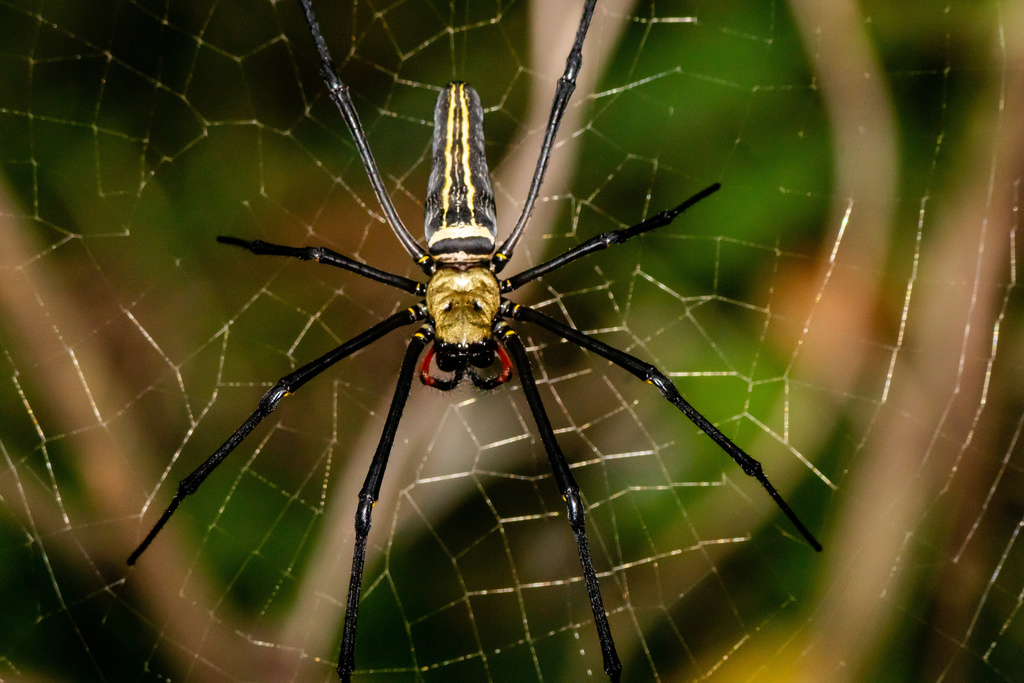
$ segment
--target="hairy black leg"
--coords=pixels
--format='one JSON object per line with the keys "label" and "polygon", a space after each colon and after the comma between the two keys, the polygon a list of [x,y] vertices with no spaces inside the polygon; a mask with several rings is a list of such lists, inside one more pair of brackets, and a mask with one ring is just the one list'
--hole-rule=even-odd
{"label": "hairy black leg", "polygon": [[356,626],[367,539],[371,524],[372,509],[379,495],[383,477],[414,376],[417,370],[418,358],[424,347],[433,339],[434,333],[430,325],[424,325],[411,339],[407,348],[390,408],[381,437],[359,496],[355,520],[355,543],[342,642],[337,670],[342,681],[349,682],[354,671],[354,653]]}
{"label": "hairy black leg", "polygon": [[339,110],[349,130],[360,156],[376,196],[394,233],[408,253],[414,258],[419,266],[429,275],[434,269],[433,260],[417,242],[402,222],[387,191],[369,146],[359,118],[347,87],[338,77],[336,68],[322,35],[312,7],[312,0],[301,0],[305,15],[321,61],[321,72],[331,98]]}
{"label": "hairy black leg", "polygon": [[364,277],[405,291],[418,296],[423,296],[427,292],[425,284],[364,264],[324,247],[294,247],[264,242],[260,240],[250,241],[228,236],[218,236],[217,241],[221,243],[241,247],[257,255],[269,255],[291,257],[306,261],[314,261],[340,268],[355,273]]}
{"label": "hairy black leg", "polygon": [[600,234],[571,249],[549,261],[522,272],[501,282],[500,289],[503,294],[517,289],[523,285],[591,253],[605,249],[612,245],[622,243],[635,236],[670,224],[677,216],[693,205],[720,189],[720,183],[715,183],[692,196],[673,209],[663,211],[631,227]]}
{"label": "hairy black leg", "polygon": [[611,681],[617,683],[621,675],[622,665],[617,655],[590,552],[585,529],[585,510],[579,494],[579,488],[561,451],[540,397],[525,348],[519,336],[503,321],[495,325],[494,334],[506,346],[515,364],[525,396],[537,424],[540,435],[558,486],[567,507],[567,515],[575,539],[602,652],[604,669]]}
{"label": "hairy black leg", "polygon": [[195,492],[207,477],[248,435],[264,418],[271,414],[283,398],[293,393],[337,362],[372,343],[395,329],[422,320],[426,317],[426,306],[421,303],[396,313],[324,355],[281,378],[261,399],[256,410],[212,455],[179,483],[178,489],[167,508],[149,533],[127,559],[127,565],[133,565],[150,544],[169,519],[183,499]]}
{"label": "hairy black leg", "polygon": [[528,222],[538,195],[549,160],[554,141],[569,100],[575,89],[577,77],[582,64],[582,48],[596,5],[596,0],[586,0],[574,43],[567,58],[565,71],[558,81],[552,107],[531,185],[520,217],[510,234],[492,258],[492,267],[495,273],[500,272],[512,256],[514,249]]}
{"label": "hairy black leg", "polygon": [[756,479],[806,540],[817,551],[823,550],[821,545],[789,506],[770,482],[764,472],[761,463],[738,447],[682,397],[675,385],[659,370],[654,366],[561,323],[535,310],[504,300],[499,314],[535,324],[569,341],[594,352],[656,387],[663,396],[676,407],[736,462],[746,474]]}

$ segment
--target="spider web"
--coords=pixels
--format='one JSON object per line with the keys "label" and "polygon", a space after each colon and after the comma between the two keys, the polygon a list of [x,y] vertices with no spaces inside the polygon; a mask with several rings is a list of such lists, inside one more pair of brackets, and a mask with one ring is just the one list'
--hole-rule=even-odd
{"label": "spider web", "polygon": [[[601,0],[584,54],[584,66],[533,221],[507,272],[512,274],[601,232],[630,225],[716,181],[724,188],[664,228],[547,276],[512,297],[660,366],[707,417],[764,464],[769,477],[826,547],[819,555],[806,546],[761,489],[646,384],[541,330],[515,325],[526,339],[545,404],[588,506],[588,533],[626,680],[1019,680],[1024,633],[1022,338],[1024,305],[1016,281],[1024,120],[1024,10],[1019,2],[841,2],[740,3]],[[384,222],[341,119],[326,96],[297,0],[149,1],[0,0],[0,151],[2,414],[0,433],[0,680],[334,680],[348,582],[356,495],[383,424],[408,331],[393,334],[328,372],[287,400],[183,505],[133,570],[124,562],[187,474],[220,444],[277,378],[412,302],[410,298],[325,266],[256,257],[213,241],[220,234],[292,244],[319,244],[413,278],[417,273]],[[356,649],[357,680],[607,680],[564,508],[516,381],[494,392],[413,389],[373,520]],[[467,80],[481,92],[500,221],[507,231],[522,205],[553,90],[578,21],[579,3],[319,2],[316,9],[400,214],[418,236],[435,97],[447,80]]]}

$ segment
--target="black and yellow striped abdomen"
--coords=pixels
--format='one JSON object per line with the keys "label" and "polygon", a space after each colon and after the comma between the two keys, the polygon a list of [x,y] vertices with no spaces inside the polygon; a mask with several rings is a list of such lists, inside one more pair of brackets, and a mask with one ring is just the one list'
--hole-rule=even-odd
{"label": "black and yellow striped abdomen", "polygon": [[483,113],[478,94],[472,87],[460,82],[448,83],[438,98],[435,109],[432,164],[425,205],[425,235],[429,252],[438,261],[448,263],[473,263],[489,258],[494,249],[496,234],[495,204],[484,150]]}

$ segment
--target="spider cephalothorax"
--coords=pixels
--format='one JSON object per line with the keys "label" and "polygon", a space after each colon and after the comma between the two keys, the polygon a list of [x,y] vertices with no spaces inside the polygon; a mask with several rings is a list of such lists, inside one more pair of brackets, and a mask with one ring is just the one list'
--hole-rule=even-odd
{"label": "spider cephalothorax", "polygon": [[[619,681],[621,670],[590,552],[585,527],[585,506],[569,465],[559,446],[536,385],[525,345],[506,320],[528,322],[607,360],[653,386],[751,476],[757,480],[815,550],[822,547],[772,486],[758,461],[746,454],[685,400],[669,378],[652,365],[527,306],[511,302],[502,296],[586,255],[671,223],[681,212],[720,188],[716,182],[672,209],[661,212],[633,226],[597,235],[551,260],[500,281],[496,276],[511,258],[537,198],[555,137],[582,63],[581,51],[597,0],[586,0],[576,37],[558,85],[530,189],[519,218],[501,246],[496,248],[495,204],[484,153],[483,110],[475,90],[455,81],[442,89],[435,108],[432,166],[425,205],[426,251],[409,232],[397,214],[369,148],[348,89],[338,77],[309,0],[301,0],[318,51],[328,92],[349,128],[371,184],[395,236],[428,278],[427,284],[381,270],[323,247],[293,247],[221,236],[219,242],[246,248],[255,254],[286,256],[333,265],[424,299],[384,319],[343,344],[279,379],[264,395],[255,411],[209,458],[184,479],[163,514],[127,561],[134,565],[182,501],[288,396],[331,366],[402,326],[422,323],[409,340],[385,426],[360,493],[355,516],[355,543],[338,671],[343,681],[349,681],[354,671],[355,634],[366,548],[374,506],[417,366],[422,383],[445,391],[455,388],[467,373],[476,387],[490,390],[509,380],[514,366],[549,460],[556,485],[566,504],[567,517],[574,537],[603,658],[604,669],[611,681]],[[482,378],[475,370],[490,367],[498,358],[502,369]],[[432,358],[439,369],[450,376],[442,380],[429,373]]]}
{"label": "spider cephalothorax", "polygon": [[[481,389],[492,389],[511,378],[511,365],[506,354],[494,339],[492,329],[497,317],[500,303],[499,284],[497,278],[489,268],[477,266],[463,270],[449,267],[438,268],[427,284],[426,303],[430,323],[434,326],[435,338],[421,365],[420,377],[423,384],[444,390],[455,388],[468,368],[472,382]],[[502,372],[487,378],[479,377],[473,368],[486,368],[492,365],[497,354],[501,362]],[[439,370],[454,374],[448,379],[439,379],[429,374],[429,363],[434,357]]]}

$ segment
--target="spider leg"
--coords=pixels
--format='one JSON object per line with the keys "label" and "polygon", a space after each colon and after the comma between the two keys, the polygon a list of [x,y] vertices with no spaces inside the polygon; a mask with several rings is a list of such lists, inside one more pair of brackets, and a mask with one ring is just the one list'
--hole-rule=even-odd
{"label": "spider leg", "polygon": [[401,220],[387,191],[368,143],[355,107],[346,85],[338,78],[336,68],[323,38],[312,7],[312,0],[302,0],[303,9],[321,61],[321,72],[331,98],[339,110],[350,132],[376,196],[394,233],[408,253],[415,259],[417,264],[429,275],[433,269],[433,260],[417,242]]}
{"label": "spider leg", "polygon": [[817,551],[822,551],[822,546],[796,515],[767,478],[760,463],[737,446],[682,397],[675,385],[656,367],[557,321],[533,309],[504,300],[499,315],[535,324],[583,348],[594,352],[657,388],[664,398],[674,405],[702,431],[706,434],[741,467],[744,472],[757,480],[810,545]]}
{"label": "spider leg", "polygon": [[637,235],[668,225],[680,214],[693,205],[720,189],[720,183],[715,183],[692,196],[673,209],[663,211],[631,227],[600,234],[569,250],[549,261],[522,272],[501,282],[499,291],[506,293],[514,290],[567,264],[591,253],[602,250],[612,245],[621,243]]}
{"label": "spider leg", "polygon": [[492,267],[495,273],[500,272],[511,257],[530,217],[546,171],[555,137],[570,98],[576,86],[577,77],[582,64],[582,48],[595,8],[596,0],[586,0],[574,43],[567,58],[565,71],[558,81],[548,122],[531,185],[520,217],[510,234],[492,258]]}
{"label": "spider leg", "polygon": [[479,389],[486,391],[492,390],[505,383],[511,379],[513,369],[512,364],[502,346],[500,344],[496,346],[495,353],[498,361],[501,366],[501,371],[495,374],[484,377],[479,376],[474,369],[470,368],[471,372],[471,379],[474,385]]}
{"label": "spider leg", "polygon": [[283,377],[262,397],[256,410],[212,455],[179,483],[178,489],[167,508],[149,533],[127,559],[127,565],[134,565],[169,519],[183,499],[195,492],[207,477],[249,434],[256,426],[276,408],[281,399],[293,393],[337,362],[374,342],[395,329],[424,319],[427,315],[425,306],[421,303],[394,314],[329,352]]}
{"label": "spider leg", "polygon": [[461,382],[466,370],[465,366],[458,367],[449,377],[441,379],[430,374],[430,368],[431,362],[435,354],[434,348],[432,346],[424,356],[420,366],[419,375],[422,383],[427,386],[446,392],[455,389]]}
{"label": "spider leg", "polygon": [[537,389],[525,347],[516,332],[502,321],[494,325],[495,336],[506,346],[514,361],[524,393],[538,427],[543,444],[561,494],[567,505],[567,515],[575,539],[602,652],[605,671],[613,683],[619,682],[622,666],[617,655],[590,553],[585,528],[585,509],[579,494],[579,488],[561,451]]}
{"label": "spider leg", "polygon": [[426,292],[425,284],[367,265],[325,247],[295,247],[270,243],[259,240],[251,241],[229,236],[217,236],[217,242],[240,247],[256,255],[268,255],[292,257],[305,261],[314,261],[343,269],[367,278],[405,291],[418,296],[423,296]]}
{"label": "spider leg", "polygon": [[342,681],[348,683],[354,671],[354,656],[355,634],[367,539],[371,524],[372,509],[378,498],[385,469],[394,443],[395,437],[417,368],[418,358],[423,349],[434,337],[433,327],[426,323],[412,337],[406,351],[393,398],[381,437],[359,496],[359,501],[355,517],[355,543],[342,642],[337,670]]}

